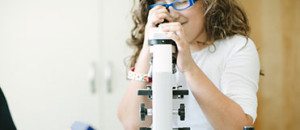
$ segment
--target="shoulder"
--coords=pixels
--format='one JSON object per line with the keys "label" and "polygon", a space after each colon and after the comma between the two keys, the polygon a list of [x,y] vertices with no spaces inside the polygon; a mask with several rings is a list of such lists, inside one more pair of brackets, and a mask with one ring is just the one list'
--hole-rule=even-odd
{"label": "shoulder", "polygon": [[249,53],[255,55],[257,55],[257,50],[255,45],[253,41],[253,40],[248,37],[247,37],[240,35],[233,35],[235,36],[228,37],[225,39],[219,40],[215,42],[216,50],[217,52],[220,51],[227,54],[227,56],[231,57],[233,55],[237,53]]}

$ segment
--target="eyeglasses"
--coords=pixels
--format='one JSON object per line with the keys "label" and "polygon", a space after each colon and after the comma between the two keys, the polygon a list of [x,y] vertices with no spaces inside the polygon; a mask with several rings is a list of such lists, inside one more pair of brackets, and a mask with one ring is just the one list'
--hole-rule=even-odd
{"label": "eyeglasses", "polygon": [[168,9],[171,5],[175,10],[180,11],[185,10],[189,8],[194,5],[196,0],[175,0],[175,1],[169,4],[165,3],[158,3],[150,5],[148,9],[150,10],[151,9],[155,7],[156,6],[160,5],[166,7]]}

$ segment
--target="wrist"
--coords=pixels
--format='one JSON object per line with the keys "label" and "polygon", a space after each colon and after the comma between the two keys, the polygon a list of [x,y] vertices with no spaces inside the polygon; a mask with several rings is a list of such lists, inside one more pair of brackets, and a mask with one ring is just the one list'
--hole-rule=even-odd
{"label": "wrist", "polygon": [[197,64],[193,61],[192,63],[191,61],[191,65],[190,63],[183,72],[184,75],[193,75],[193,74],[198,68]]}
{"label": "wrist", "polygon": [[149,66],[150,59],[150,55],[149,50],[143,47],[141,51],[140,52],[139,56],[136,63],[134,67],[135,67],[135,72],[142,73],[147,73],[149,69],[150,65]]}

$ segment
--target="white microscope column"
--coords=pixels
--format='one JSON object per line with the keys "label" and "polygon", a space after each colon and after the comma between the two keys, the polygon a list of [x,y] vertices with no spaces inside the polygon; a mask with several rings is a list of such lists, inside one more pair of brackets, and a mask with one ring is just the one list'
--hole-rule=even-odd
{"label": "white microscope column", "polygon": [[158,45],[152,45],[151,50],[153,53],[153,81],[152,85],[153,95],[153,119],[152,130],[172,130],[172,109],[173,111],[172,104],[172,81],[172,68],[172,45],[170,44],[156,44]]}

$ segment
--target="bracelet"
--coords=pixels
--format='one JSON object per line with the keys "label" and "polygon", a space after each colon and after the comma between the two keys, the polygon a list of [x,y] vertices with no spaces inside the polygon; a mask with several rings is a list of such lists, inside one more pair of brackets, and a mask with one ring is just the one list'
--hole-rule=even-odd
{"label": "bracelet", "polygon": [[143,82],[147,83],[151,83],[152,82],[152,78],[150,77],[146,74],[141,74],[134,72],[135,68],[133,66],[128,72],[127,79],[132,80]]}

